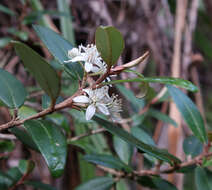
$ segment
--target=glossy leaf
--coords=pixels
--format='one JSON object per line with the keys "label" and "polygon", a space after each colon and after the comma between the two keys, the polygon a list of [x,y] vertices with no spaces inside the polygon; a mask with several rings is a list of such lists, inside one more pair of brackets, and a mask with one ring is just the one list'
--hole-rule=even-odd
{"label": "glossy leaf", "polygon": [[24,125],[29,133],[32,137],[33,140],[37,146],[39,150],[45,159],[52,175],[55,177],[58,177],[62,175],[64,168],[66,160],[67,150],[67,146],[65,137],[62,133],[60,129],[52,123],[51,122],[30,120],[25,122]]}
{"label": "glossy leaf", "polygon": [[95,178],[84,183],[77,187],[75,190],[110,190],[110,189],[115,182],[113,178],[111,177],[99,177]]}
{"label": "glossy leaf", "polygon": [[101,165],[106,167],[115,169],[124,171],[129,172],[133,171],[132,170],[130,167],[125,164],[120,160],[117,158],[110,155],[96,154],[89,154],[91,155],[86,155],[83,157],[86,161],[99,165]]}
{"label": "glossy leaf", "polygon": [[119,80],[115,80],[108,82],[102,83],[106,85],[111,84],[117,84],[127,82],[144,82],[157,83],[166,84],[175,85],[179,87],[184,88],[188,90],[193,92],[197,92],[198,90],[198,89],[194,84],[189,81],[180,78],[166,77],[145,77],[141,78],[135,78]]}
{"label": "glossy leaf", "polygon": [[19,80],[16,79],[13,75],[6,71],[0,68],[0,101],[5,105],[10,108],[18,108],[24,103],[27,93],[24,87]]}
{"label": "glossy leaf", "polygon": [[19,140],[30,148],[38,152],[39,152],[39,150],[37,146],[33,140],[31,136],[25,129],[25,127],[12,127],[14,128],[10,128],[9,131],[14,134],[17,138]]}
{"label": "glossy leaf", "polygon": [[139,178],[138,178],[137,182],[143,186],[159,190],[177,190],[177,189],[174,185],[167,181],[159,177],[154,177],[144,176]]}
{"label": "glossy leaf", "polygon": [[188,96],[187,96],[181,91],[173,86],[167,85],[168,90],[170,94],[178,108],[181,113],[182,116],[189,127],[195,136],[202,142],[207,142],[207,137],[204,125],[204,122],[202,117],[199,111],[196,106]]}
{"label": "glossy leaf", "polygon": [[206,172],[203,168],[199,167],[198,166],[195,170],[195,181],[197,189],[198,190],[211,190],[212,188],[210,183],[210,179],[208,177]]}
{"label": "glossy leaf", "polygon": [[131,146],[131,145],[120,138],[116,136],[114,136],[113,139],[114,148],[116,152],[119,157],[124,163],[128,165],[130,163],[133,152],[133,146]]}
{"label": "glossy leaf", "polygon": [[183,148],[186,155],[192,155],[190,156],[195,157],[199,155],[203,150],[203,144],[194,136],[190,136],[186,138],[183,143]]}
{"label": "glossy leaf", "polygon": [[103,127],[105,128],[111,133],[118,136],[119,137],[130,144],[131,144],[134,146],[135,146],[142,151],[143,151],[154,157],[169,163],[172,164],[176,162],[176,163],[180,163],[181,162],[179,159],[165,151],[157,148],[154,146],[149,145],[138,139],[132,135],[114,124],[111,123],[103,119],[98,116],[95,116],[94,119],[97,122]]}
{"label": "glossy leaf", "polygon": [[59,96],[60,90],[60,80],[56,72],[51,65],[47,62],[42,57],[29,47],[24,44],[20,42],[13,42],[16,52],[22,60],[24,65],[35,78],[36,80],[45,92],[51,97],[52,101],[55,101],[58,96]]}
{"label": "glossy leaf", "polygon": [[79,63],[74,63],[64,64],[64,60],[65,61],[69,60],[68,53],[68,51],[72,49],[73,47],[70,43],[61,36],[55,32],[50,29],[37,25],[35,25],[33,26],[37,34],[48,49],[58,62],[63,65],[66,71],[75,78],[81,78],[83,74],[83,69]]}
{"label": "glossy leaf", "polygon": [[97,28],[95,36],[95,41],[98,51],[99,51],[102,58],[107,64],[108,65],[114,65],[118,60],[124,48],[124,42],[122,34],[115,28],[111,26],[108,26],[106,27],[101,26]]}

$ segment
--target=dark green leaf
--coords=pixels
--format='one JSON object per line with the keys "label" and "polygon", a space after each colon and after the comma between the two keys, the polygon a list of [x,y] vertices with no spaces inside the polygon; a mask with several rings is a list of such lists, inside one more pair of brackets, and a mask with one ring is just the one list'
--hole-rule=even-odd
{"label": "dark green leaf", "polygon": [[72,49],[73,47],[72,45],[61,36],[53,31],[45,27],[35,25],[34,28],[37,34],[43,42],[48,49],[59,63],[66,67],[65,70],[75,78],[81,78],[83,74],[83,69],[79,63],[74,63],[64,64],[64,60],[65,61],[69,60],[68,53],[68,51]]}
{"label": "dark green leaf", "polygon": [[24,125],[29,133],[32,137],[33,140],[37,146],[39,150],[45,159],[52,175],[55,177],[57,177],[61,176],[64,170],[64,168],[66,160],[67,150],[67,146],[65,137],[59,128],[52,123],[51,122],[30,120],[25,122]]}
{"label": "dark green leaf", "polygon": [[19,171],[23,174],[21,175],[25,175],[31,173],[35,166],[34,162],[31,160],[20,160],[19,163],[18,167]]}
{"label": "dark green leaf", "polygon": [[41,183],[43,182],[35,181],[25,181],[24,184],[28,185],[40,190],[56,190],[56,188],[51,186],[52,185]]}
{"label": "dark green leaf", "polygon": [[141,140],[145,143],[149,145],[156,146],[155,142],[154,141],[149,134],[142,129],[138,127],[132,127],[131,130],[132,135],[136,137],[137,139]]}
{"label": "dark green leaf", "polygon": [[97,165],[101,165],[106,167],[124,171],[129,172],[133,171],[132,170],[130,167],[125,164],[119,159],[110,155],[96,154],[91,154],[89,155],[85,155],[83,158],[87,161],[93,163]]}
{"label": "dark green leaf", "polygon": [[56,72],[51,65],[46,62],[42,57],[33,50],[24,44],[20,42],[13,42],[16,52],[22,60],[24,65],[30,72],[35,78],[45,92],[50,96],[54,102],[59,95],[60,91],[60,80]]}
{"label": "dark green leaf", "polygon": [[166,77],[146,77],[142,78],[135,78],[119,80],[115,80],[108,82],[103,83],[104,85],[113,84],[117,84],[127,82],[146,82],[157,83],[168,84],[175,85],[179,87],[184,88],[193,92],[197,92],[198,90],[198,89],[194,84],[189,81],[180,78]]}
{"label": "dark green leaf", "polygon": [[192,155],[190,156],[195,157],[197,156],[202,152],[203,148],[203,144],[194,136],[190,136],[186,138],[183,143],[183,148],[186,155]]}
{"label": "dark green leaf", "polygon": [[197,189],[198,190],[211,190],[212,188],[211,183],[210,185],[209,179],[206,172],[203,168],[199,167],[198,166],[195,170],[195,181]]}
{"label": "dark green leaf", "polygon": [[176,162],[176,163],[180,163],[180,160],[174,156],[163,150],[161,150],[153,146],[146,144],[140,140],[139,140],[130,134],[114,124],[111,123],[106,120],[103,119],[98,116],[95,116],[94,119],[96,121],[103,127],[105,128],[111,133],[118,136],[119,137],[125,141],[131,144],[141,150],[147,153],[152,156],[169,163],[172,164]]}
{"label": "dark green leaf", "polygon": [[109,190],[115,182],[113,178],[109,177],[98,177],[96,178],[95,178],[84,183],[77,187],[75,190]]}
{"label": "dark green leaf", "polygon": [[177,189],[174,185],[167,181],[159,177],[154,177],[145,176],[141,177],[136,181],[143,186],[159,190],[177,190]]}
{"label": "dark green leaf", "polygon": [[7,106],[11,108],[18,108],[24,103],[27,93],[23,85],[12,75],[8,72],[0,68],[0,101],[1,101]]}
{"label": "dark green leaf", "polygon": [[185,121],[192,131],[196,137],[200,139],[201,142],[207,142],[207,137],[204,125],[204,122],[201,115],[199,111],[195,105],[188,96],[187,96],[181,91],[173,86],[167,85],[168,90],[173,99],[177,106],[181,114]]}
{"label": "dark green leaf", "polygon": [[107,64],[108,65],[114,65],[118,60],[124,48],[124,42],[122,34],[115,28],[111,26],[105,27],[101,26],[97,28],[95,36],[95,40],[97,48],[100,53],[102,58]]}
{"label": "dark green leaf", "polygon": [[10,187],[13,183],[13,179],[8,175],[0,171],[0,190],[7,190],[9,186]]}
{"label": "dark green leaf", "polygon": [[2,141],[0,141],[0,152],[9,152],[13,151],[14,147],[15,149],[15,145],[12,141],[6,140]]}
{"label": "dark green leaf", "polygon": [[114,148],[119,157],[124,163],[128,165],[130,163],[133,152],[133,146],[132,146],[120,138],[116,136],[114,136],[113,139]]}
{"label": "dark green leaf", "polygon": [[26,131],[24,127],[14,127],[9,129],[11,133],[12,133],[23,143],[32,149],[38,152],[39,152],[39,150],[37,146],[33,140],[30,134]]}

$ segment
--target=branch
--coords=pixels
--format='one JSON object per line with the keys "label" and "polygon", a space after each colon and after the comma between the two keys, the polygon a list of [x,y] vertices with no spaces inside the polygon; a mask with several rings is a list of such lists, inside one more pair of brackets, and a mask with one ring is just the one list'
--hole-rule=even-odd
{"label": "branch", "polygon": [[103,128],[99,128],[101,129],[93,130],[89,131],[88,133],[82,134],[78,136],[72,137],[74,138],[67,139],[67,143],[70,144],[72,144],[70,143],[81,139],[82,138],[87,137],[91,135],[97,134],[107,131],[107,130]]}

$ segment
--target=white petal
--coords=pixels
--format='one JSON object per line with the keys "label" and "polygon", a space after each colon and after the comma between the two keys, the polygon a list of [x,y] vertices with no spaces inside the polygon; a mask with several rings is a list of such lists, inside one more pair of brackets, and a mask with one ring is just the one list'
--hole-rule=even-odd
{"label": "white petal", "polygon": [[84,56],[77,56],[72,59],[71,58],[71,62],[85,61],[85,60]]}
{"label": "white petal", "polygon": [[105,104],[102,104],[98,103],[97,106],[100,112],[101,112],[106,115],[109,115],[110,114],[108,109]]}
{"label": "white petal", "polygon": [[73,97],[73,101],[79,103],[89,103],[90,99],[86,96],[78,96],[74,98]]}
{"label": "white petal", "polygon": [[96,107],[92,104],[91,105],[90,104],[86,110],[86,120],[90,120],[94,115],[96,111]]}
{"label": "white petal", "polygon": [[93,66],[91,63],[87,62],[85,62],[85,70],[86,72],[90,72],[92,70]]}

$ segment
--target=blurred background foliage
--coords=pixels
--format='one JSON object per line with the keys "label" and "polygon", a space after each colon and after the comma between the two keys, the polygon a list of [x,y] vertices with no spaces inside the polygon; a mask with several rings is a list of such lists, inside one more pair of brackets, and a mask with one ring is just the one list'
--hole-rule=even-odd
{"label": "blurred background foliage", "polygon": [[[32,24],[39,24],[48,27],[61,34],[75,46],[82,44],[94,43],[94,37],[96,28],[100,25],[112,25],[119,29],[123,35],[125,40],[125,47],[124,52],[118,64],[126,63],[141,56],[146,50],[150,50],[150,57],[148,63],[138,66],[137,71],[147,76],[171,76],[172,72],[174,51],[175,35],[175,20],[177,16],[177,5],[176,0],[62,0],[1,0],[0,5],[0,67],[12,73],[27,86],[28,92],[36,92],[40,89],[36,86],[32,77],[27,74],[24,69],[15,53],[9,41],[14,40],[22,41],[27,44],[52,63],[59,72],[59,66],[49,53],[43,46],[32,28]],[[197,22],[194,22],[194,29],[192,34],[190,43],[191,49],[187,56],[186,46],[187,40],[186,30],[189,25],[189,14],[195,14],[191,3],[196,1],[188,0],[185,8],[187,21],[184,25],[182,40],[180,77],[190,80],[198,86],[201,90],[199,94],[191,96],[196,103],[207,123],[206,127],[210,130],[212,126],[212,22],[212,0],[199,0],[196,12]],[[93,165],[87,163],[82,157],[82,153],[86,149],[87,153],[100,153],[108,154],[111,152],[115,152],[110,141],[111,137],[103,138],[102,134],[99,134],[73,143],[78,148],[70,146],[67,161],[67,165],[64,177],[56,180],[51,177],[43,160],[37,153],[31,152],[37,162],[38,165],[34,175],[34,179],[40,179],[44,182],[52,184],[60,189],[62,187],[68,187],[65,189],[72,189],[80,183],[92,178],[97,174],[102,175],[101,171],[96,171]],[[145,106],[152,98],[161,86],[155,85],[149,90],[145,100],[135,99],[131,91],[138,95],[141,89],[137,84],[128,84],[116,87],[127,101],[123,101],[125,107],[131,108],[123,114],[125,117],[132,116],[134,128],[142,123],[143,128],[149,135],[154,136],[154,140],[163,147],[167,147],[165,142],[160,140],[168,133],[163,131],[161,136],[154,132],[155,126],[161,125],[156,119],[162,120],[172,124],[175,122],[161,116],[158,111],[168,112],[168,105],[162,101],[148,112],[148,117],[136,118],[137,111]],[[87,124],[78,111],[72,110],[62,118],[60,114],[49,115],[47,119],[54,120],[58,125],[62,125],[65,131],[77,135],[84,133],[90,129],[98,129],[96,123],[91,122]],[[22,144],[17,142],[16,147],[6,160],[0,160],[0,169],[4,170],[17,164],[19,159],[27,158],[29,154]],[[32,96],[31,102],[26,103],[20,112],[22,118],[34,113],[36,109],[41,109],[36,101],[42,102],[44,107],[48,103],[48,99],[35,98]],[[67,76],[64,74],[63,92],[64,97],[73,94],[77,87],[75,82],[70,82]],[[10,120],[8,110],[0,107],[0,123],[4,123]],[[188,174],[184,184],[184,190],[195,189],[189,181],[194,178],[194,174]],[[126,183],[122,181],[117,185],[117,189],[127,189]],[[128,78],[132,73],[122,73],[121,78]],[[15,145],[8,143],[8,153]],[[189,56],[189,61],[187,65],[183,58]],[[135,185],[131,183],[131,189],[136,189]],[[127,157],[125,156],[123,162],[128,162]],[[147,166],[152,163],[145,160]],[[70,130],[69,123],[73,124]],[[186,135],[191,133],[185,130]],[[132,153],[131,147],[127,147]],[[34,109],[27,107],[31,105]]]}

